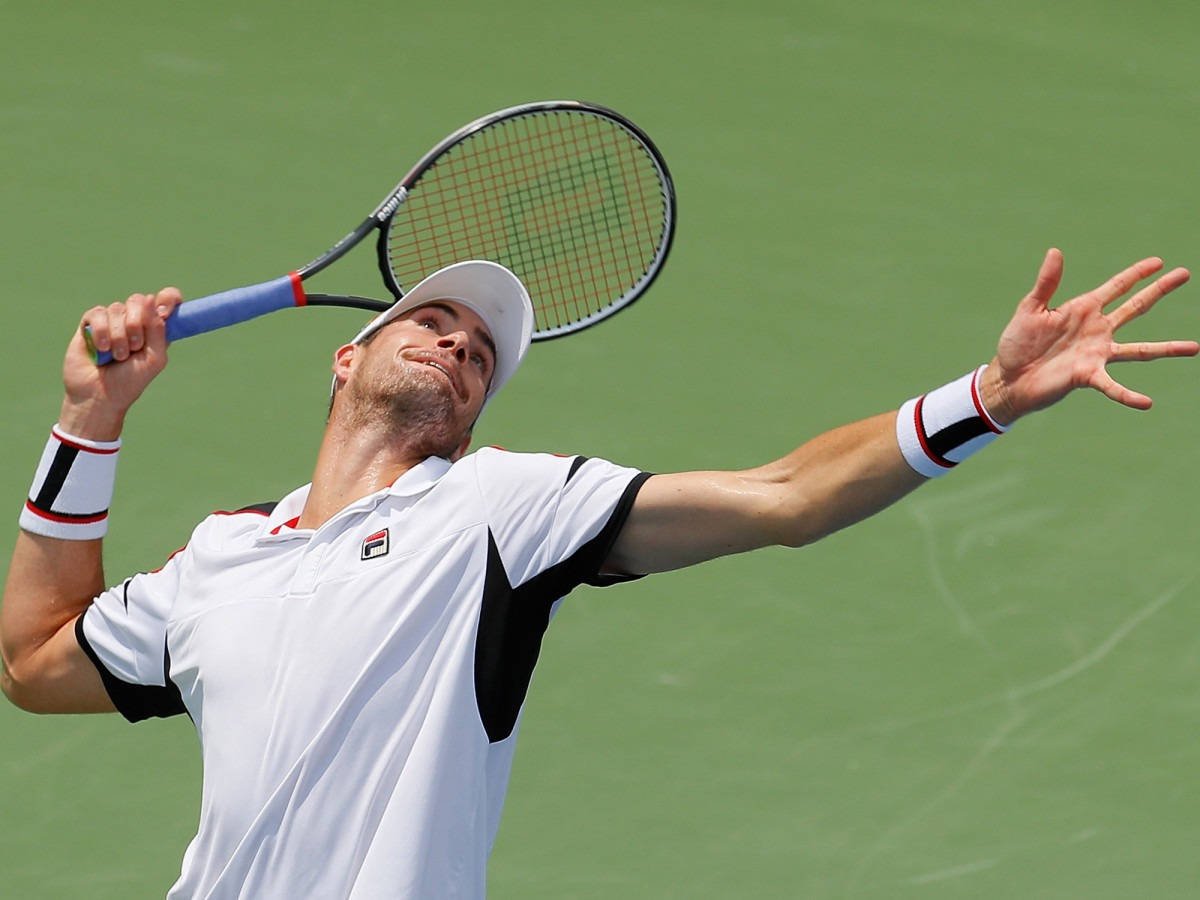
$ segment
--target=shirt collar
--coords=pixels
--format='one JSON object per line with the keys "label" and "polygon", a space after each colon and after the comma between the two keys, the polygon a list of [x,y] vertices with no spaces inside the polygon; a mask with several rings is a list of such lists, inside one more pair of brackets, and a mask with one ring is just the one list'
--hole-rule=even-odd
{"label": "shirt collar", "polygon": [[453,464],[449,460],[442,457],[430,456],[398,477],[387,489],[388,493],[395,496],[415,496],[432,488],[449,470]]}
{"label": "shirt collar", "polygon": [[[428,491],[449,471],[453,464],[445,458],[430,456],[403,473],[389,486],[351,503],[336,515],[354,509],[377,505],[385,496],[412,497]],[[302,512],[312,487],[311,482],[294,490],[281,500],[267,518],[260,533],[260,538],[286,538],[310,534],[308,529],[297,529],[291,524]]]}
{"label": "shirt collar", "polygon": [[300,515],[311,489],[311,483],[295,489],[279,501],[268,517],[261,530],[260,537],[267,537],[296,534],[293,528],[285,526]]}

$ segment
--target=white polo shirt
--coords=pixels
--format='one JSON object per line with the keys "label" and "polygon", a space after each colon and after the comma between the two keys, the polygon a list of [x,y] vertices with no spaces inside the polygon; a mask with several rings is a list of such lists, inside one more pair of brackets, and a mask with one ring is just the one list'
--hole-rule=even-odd
{"label": "white polo shirt", "polygon": [[102,594],[79,620],[76,632],[118,708],[131,720],[187,711],[201,736],[204,777],[199,827],[170,898],[479,898],[485,895],[485,863],[497,830],[521,709],[545,628],[561,597],[581,582],[612,583],[597,575],[647,474],[599,460],[483,449],[455,463],[429,457],[386,489],[352,504],[315,531],[294,528],[309,488],[303,486],[276,505],[208,517],[162,569],[133,577]]}

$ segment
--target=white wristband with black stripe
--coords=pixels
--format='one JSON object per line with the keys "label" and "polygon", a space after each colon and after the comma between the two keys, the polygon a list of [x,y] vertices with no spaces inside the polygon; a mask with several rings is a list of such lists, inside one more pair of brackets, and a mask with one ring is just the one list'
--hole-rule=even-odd
{"label": "white wristband with black stripe", "polygon": [[985,447],[1009,429],[996,422],[983,405],[979,392],[979,378],[987,367],[984,365],[954,381],[924,395],[909,400],[900,408],[896,423],[896,434],[904,458],[915,471],[927,477],[937,477],[949,471],[965,458]]}
{"label": "white wristband with black stripe", "polygon": [[121,441],[101,442],[76,437],[63,431],[55,425],[45,447],[26,502],[19,519],[20,527],[32,533],[67,540],[90,540],[102,538],[107,533],[108,515],[114,488],[117,459]]}

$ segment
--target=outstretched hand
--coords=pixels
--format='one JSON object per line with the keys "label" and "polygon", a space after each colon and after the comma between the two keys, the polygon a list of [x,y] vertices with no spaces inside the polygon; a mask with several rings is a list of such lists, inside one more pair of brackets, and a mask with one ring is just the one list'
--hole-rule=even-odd
{"label": "outstretched hand", "polygon": [[984,374],[985,405],[998,421],[1005,425],[1025,414],[1049,406],[1076,388],[1092,387],[1117,402],[1135,409],[1148,409],[1152,399],[1117,382],[1107,371],[1107,363],[1193,356],[1200,352],[1200,343],[1188,340],[1118,343],[1114,335],[1122,326],[1149,311],[1160,299],[1188,281],[1190,274],[1186,268],[1176,268],[1161,276],[1108,313],[1103,310],[1128,293],[1137,283],[1162,269],[1163,261],[1157,258],[1142,259],[1094,289],[1054,308],[1048,306],[1060,283],[1063,269],[1063,255],[1055,248],[1046,254],[1033,289],[1021,302],[1001,336],[995,358]]}

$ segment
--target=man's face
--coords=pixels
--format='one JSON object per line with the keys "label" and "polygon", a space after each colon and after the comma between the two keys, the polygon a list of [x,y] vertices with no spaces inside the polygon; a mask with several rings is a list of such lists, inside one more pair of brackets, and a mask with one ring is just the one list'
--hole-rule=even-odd
{"label": "man's face", "polygon": [[428,451],[445,457],[469,436],[471,427],[481,411],[495,367],[495,344],[481,318],[469,307],[447,299],[419,306],[380,329],[366,344],[355,347],[352,373],[345,384],[353,398],[366,402],[360,412],[374,417],[382,406],[405,431],[423,430],[436,448]]}

